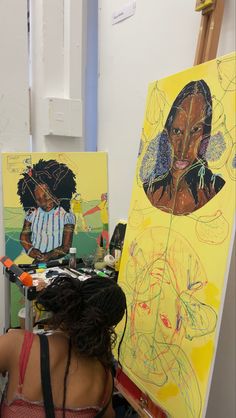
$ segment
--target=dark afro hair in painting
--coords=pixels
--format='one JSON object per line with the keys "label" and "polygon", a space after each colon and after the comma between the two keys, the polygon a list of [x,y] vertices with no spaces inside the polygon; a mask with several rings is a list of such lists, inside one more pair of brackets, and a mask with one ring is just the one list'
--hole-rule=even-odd
{"label": "dark afro hair in painting", "polygon": [[39,161],[22,174],[22,178],[18,181],[18,190],[17,192],[20,197],[20,201],[23,206],[25,211],[38,206],[35,200],[34,191],[36,186],[44,184],[48,187],[50,194],[54,196],[61,206],[68,212],[70,209],[70,201],[74,192],[76,192],[75,174],[65,164],[57,162],[56,160],[47,160],[40,159]]}

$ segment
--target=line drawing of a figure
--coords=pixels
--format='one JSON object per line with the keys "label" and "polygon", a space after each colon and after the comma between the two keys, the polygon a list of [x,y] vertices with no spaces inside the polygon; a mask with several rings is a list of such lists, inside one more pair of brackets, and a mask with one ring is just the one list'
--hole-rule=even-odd
{"label": "line drawing of a figure", "polygon": [[176,387],[175,401],[169,416],[174,417],[173,410],[178,406],[184,409],[184,413],[180,418],[200,418],[202,407],[202,396],[196,371],[192,365],[190,356],[185,351],[187,346],[197,346],[196,339],[200,342],[215,331],[218,317],[215,308],[204,300],[202,291],[208,284],[207,275],[202,262],[196,251],[189,241],[181,233],[159,226],[146,228],[129,243],[129,257],[121,276],[126,290],[128,319],[125,337],[121,345],[121,364],[142,382],[146,382],[157,389],[171,385]]}
{"label": "line drawing of a figure", "polygon": [[78,232],[79,226],[79,222],[80,220],[81,224],[82,231],[87,231],[88,229],[86,222],[83,215],[83,210],[82,205],[83,201],[82,197],[80,193],[75,193],[71,201],[71,204],[72,210],[76,218],[76,223],[74,233],[77,234]]}
{"label": "line drawing of a figure", "polygon": [[153,206],[169,213],[176,215],[186,215],[195,211],[203,206],[210,200],[221,190],[225,183],[224,179],[219,174],[214,174],[208,167],[206,156],[207,149],[211,134],[212,112],[212,99],[210,90],[207,84],[203,79],[196,81],[192,81],[183,88],[177,96],[172,105],[163,130],[149,145],[143,159],[140,171],[140,175],[145,193]]}
{"label": "line drawing of a figure", "polygon": [[107,193],[102,193],[101,196],[101,200],[99,204],[85,212],[83,215],[84,217],[88,215],[92,214],[98,211],[100,211],[100,215],[102,224],[102,231],[97,238],[97,242],[99,246],[101,242],[101,238],[106,241],[106,249],[110,248],[109,247],[109,242],[108,223],[108,216],[107,197]]}
{"label": "line drawing of a figure", "polygon": [[22,230],[20,236],[20,241],[27,255],[38,261],[46,261],[62,257],[68,253],[72,243],[75,221],[75,217],[70,208],[70,202],[72,195],[76,190],[75,174],[64,164],[59,163],[55,160],[50,160],[46,161],[41,158],[37,163],[30,167],[22,174],[22,178],[18,182],[18,194],[20,197],[20,201],[26,213]]}

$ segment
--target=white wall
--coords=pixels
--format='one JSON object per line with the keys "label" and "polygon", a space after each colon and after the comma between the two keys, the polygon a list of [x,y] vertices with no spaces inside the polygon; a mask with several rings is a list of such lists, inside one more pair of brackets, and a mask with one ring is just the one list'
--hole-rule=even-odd
{"label": "white wall", "polygon": [[[27,37],[27,0],[0,0],[0,49],[1,53],[0,76],[0,152],[25,151],[29,151],[29,102],[28,79],[28,52],[27,48],[28,44]],[[6,284],[2,274],[2,269],[0,265],[0,334],[5,322],[5,303],[4,296]],[[2,189],[1,158],[0,161],[0,255],[4,255],[4,240],[3,225],[2,221],[3,217]]]}
{"label": "white wall", "polygon": [[[86,61],[93,65],[93,58],[96,63],[97,45],[92,44],[97,38],[97,0],[28,0],[30,5],[30,61],[29,63],[27,24],[27,0],[0,0],[0,45],[1,55],[0,78],[0,152],[35,151],[85,151],[85,137],[89,137],[89,148],[95,150],[94,139],[96,127],[97,115],[96,91],[97,69],[96,64],[86,72]],[[47,124],[47,116],[44,105],[44,97],[53,97],[63,99],[77,99],[82,101],[82,116],[83,130],[82,135],[74,137],[68,136],[45,135],[45,128]],[[2,276],[0,267],[0,334],[5,322],[5,313],[8,309],[4,292],[6,282]],[[0,255],[4,254],[4,241],[1,180],[0,170]],[[29,112],[29,86],[31,86],[31,112]],[[88,102],[84,96],[92,87],[95,93],[90,92]],[[29,113],[31,113],[31,141],[29,134]],[[88,108],[91,113],[90,119],[83,117]],[[91,56],[91,49],[93,49],[95,57],[87,58],[88,52]],[[89,23],[93,26],[90,32]],[[87,41],[91,47],[87,49]]]}
{"label": "white wall", "polygon": [[[32,136],[33,151],[51,152],[62,151],[84,151],[85,126],[84,121],[84,102],[85,68],[87,17],[85,0],[31,0],[31,36],[32,44],[31,51],[32,79],[32,97],[31,104]],[[49,97],[64,99],[74,99],[82,101],[82,117],[83,131],[81,136],[76,137],[57,135],[45,135],[47,122],[47,115],[50,113],[46,111],[44,98]],[[59,113],[63,115],[63,108]]]}
{"label": "white wall", "polygon": [[[201,15],[194,11],[196,0],[137,0],[136,15],[112,27],[112,13],[125,4],[128,0],[99,0],[99,75],[98,110],[98,150],[106,150],[109,154],[109,191],[110,225],[112,230],[119,219],[127,217],[143,119],[148,85],[150,81],[162,78],[182,70],[193,65]],[[219,418],[223,416],[231,418],[236,416],[235,405],[235,272],[230,275],[223,316],[223,322],[217,354],[216,361],[207,414],[207,418]],[[225,0],[225,10],[218,54],[223,55],[235,49],[234,41],[235,37],[234,7],[234,0]]]}

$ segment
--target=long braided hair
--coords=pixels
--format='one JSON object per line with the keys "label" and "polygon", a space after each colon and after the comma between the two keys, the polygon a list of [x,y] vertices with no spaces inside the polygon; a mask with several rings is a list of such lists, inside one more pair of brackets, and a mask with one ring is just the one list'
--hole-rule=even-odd
{"label": "long braided hair", "polygon": [[112,364],[112,349],[115,344],[117,337],[114,328],[121,320],[126,310],[126,298],[124,293],[120,286],[109,278],[92,278],[85,281],[81,281],[66,275],[60,275],[52,281],[52,283],[37,294],[36,304],[39,310],[52,313],[49,322],[49,327],[54,330],[59,329],[65,333],[70,339],[68,359],[64,379],[64,388],[63,411],[65,410],[66,394],[66,383],[70,364],[71,348],[80,356],[95,358],[99,360],[106,368],[111,368]]}

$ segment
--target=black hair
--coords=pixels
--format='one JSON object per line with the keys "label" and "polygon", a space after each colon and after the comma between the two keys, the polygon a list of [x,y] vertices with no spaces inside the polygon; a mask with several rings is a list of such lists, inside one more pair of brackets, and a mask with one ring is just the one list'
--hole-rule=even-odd
{"label": "black hair", "polygon": [[177,112],[180,108],[182,103],[187,97],[191,95],[202,94],[205,102],[205,115],[203,129],[203,139],[202,139],[199,151],[199,158],[204,158],[209,141],[211,132],[212,112],[212,101],[210,89],[206,82],[203,80],[199,80],[197,81],[192,81],[187,84],[180,92],[175,99],[172,105],[165,124],[164,129],[170,134],[171,129],[175,116]]}
{"label": "black hair", "polygon": [[[201,186],[207,198],[209,198],[212,187],[217,194],[224,185],[225,181],[219,176],[215,176],[208,167],[205,155],[207,150],[211,132],[212,112],[212,101],[210,89],[204,80],[192,81],[185,86],[176,97],[172,105],[169,113],[162,133],[151,142],[146,153],[151,156],[144,156],[143,162],[144,168],[141,166],[140,175],[143,181],[143,188],[146,193],[153,193],[158,189],[162,187],[162,191],[159,199],[161,199],[164,193],[168,192],[170,200],[172,196],[172,187],[173,181],[171,171],[171,154],[170,150],[171,146],[168,137],[175,117],[184,99],[191,95],[202,94],[205,101],[205,115],[203,129],[203,138],[200,145],[197,158],[193,163],[189,170],[185,175],[185,180],[194,199],[195,205],[198,205],[198,190],[201,182],[203,183]],[[156,162],[151,173],[145,178],[142,173],[146,171],[144,167],[149,165],[147,159],[153,159],[153,141],[158,144],[158,149],[156,153]]]}
{"label": "black hair", "polygon": [[25,211],[38,206],[35,199],[34,192],[36,186],[40,184],[46,184],[51,194],[60,205],[67,213],[70,209],[70,201],[73,194],[76,190],[75,174],[65,164],[57,162],[56,160],[45,160],[41,159],[31,167],[28,167],[27,172],[22,173],[22,177],[18,183],[18,190],[17,192],[20,197],[20,201],[23,206]]}
{"label": "black hair", "polygon": [[121,320],[126,310],[126,298],[124,293],[120,286],[110,278],[92,278],[84,281],[65,275],[59,275],[44,289],[38,293],[36,301],[37,306],[41,311],[51,312],[52,315],[49,320],[49,327],[54,330],[59,328],[70,337],[73,349],[80,355],[97,358],[106,368],[112,366],[112,348],[116,341],[116,335],[114,328]]}

